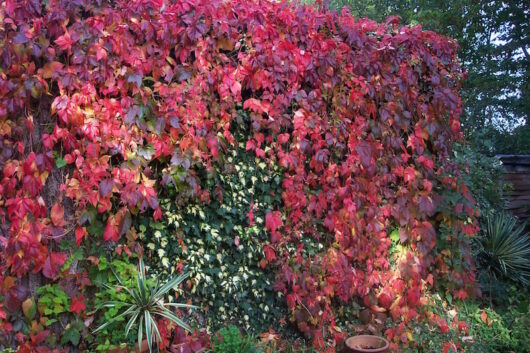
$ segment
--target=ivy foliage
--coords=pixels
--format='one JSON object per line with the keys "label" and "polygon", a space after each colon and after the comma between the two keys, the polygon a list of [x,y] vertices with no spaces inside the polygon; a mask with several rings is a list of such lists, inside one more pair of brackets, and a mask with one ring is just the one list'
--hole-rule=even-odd
{"label": "ivy foliage", "polygon": [[[159,200],[163,212],[162,221],[156,222],[148,218],[140,218],[138,226],[141,232],[140,237],[151,258],[152,267],[161,276],[172,274],[183,264],[190,271],[193,287],[186,293],[195,305],[201,305],[206,316],[208,326],[217,329],[226,322],[232,322],[253,332],[261,332],[272,326],[278,327],[278,319],[287,315],[280,295],[274,291],[275,273],[264,269],[266,263],[264,246],[270,242],[265,227],[266,213],[281,206],[280,190],[282,177],[277,166],[271,168],[252,153],[246,151],[244,143],[240,142],[235,146],[231,146],[222,152],[222,157],[208,169],[200,165],[194,166],[192,172],[201,188],[201,197],[196,197],[183,204],[179,204],[178,197],[187,186],[177,182],[178,174],[173,174],[174,182],[165,188]],[[239,116],[232,126],[233,135],[241,142],[248,133],[250,121],[248,114],[240,110]]]}

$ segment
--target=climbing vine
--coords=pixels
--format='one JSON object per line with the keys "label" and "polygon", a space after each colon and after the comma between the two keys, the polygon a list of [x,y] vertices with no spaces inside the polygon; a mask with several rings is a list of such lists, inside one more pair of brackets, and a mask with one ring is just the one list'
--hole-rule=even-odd
{"label": "climbing vine", "polygon": [[[477,232],[475,204],[456,164],[452,162],[452,143],[461,138],[459,116],[462,110],[458,90],[465,75],[457,59],[455,41],[417,27],[399,26],[395,17],[381,23],[311,7],[266,1],[154,0],[115,1],[11,0],[0,3],[0,138],[1,296],[0,316],[2,335],[15,334],[20,351],[44,350],[47,330],[37,328],[27,335],[11,325],[30,293],[24,281],[30,273],[43,275],[50,283],[71,276],[73,249],[58,246],[65,237],[75,238],[76,247],[100,237],[109,247],[128,254],[141,252],[130,239],[151,239],[157,232],[142,235],[141,219],[149,218],[173,229],[164,235],[168,243],[200,244],[199,238],[212,236],[217,221],[233,222],[233,229],[223,229],[223,241],[253,242],[252,236],[260,236],[252,271],[262,270],[265,277],[273,273],[275,291],[282,294],[291,321],[321,349],[344,338],[336,322],[337,307],[356,301],[375,313],[381,313],[402,324],[387,335],[399,344],[408,345],[412,319],[430,319],[422,310],[426,294],[433,286],[462,299],[475,294],[474,275],[466,239]],[[267,204],[235,198],[237,215],[195,220],[199,230],[191,231],[190,207],[223,204],[223,185],[219,171],[227,168],[233,152],[253,157],[244,167],[258,169],[260,184],[268,174],[282,182],[260,196],[274,198]],[[150,259],[176,271],[197,263],[172,263],[166,255],[153,252]],[[87,282],[82,272],[75,273],[80,297]],[[235,134],[234,125],[247,124],[244,134]],[[160,202],[170,194],[173,205]],[[203,265],[197,281],[207,274]]]}

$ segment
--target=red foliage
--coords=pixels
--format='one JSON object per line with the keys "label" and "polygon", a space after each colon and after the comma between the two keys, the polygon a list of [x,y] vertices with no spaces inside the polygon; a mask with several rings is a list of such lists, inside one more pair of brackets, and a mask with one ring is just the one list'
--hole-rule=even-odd
{"label": "red foliage", "polygon": [[[145,0],[105,2],[50,0],[45,8],[37,1],[13,0],[0,4],[0,147],[0,216],[8,234],[2,237],[2,273],[20,277],[36,271],[53,280],[66,259],[66,254],[53,252],[51,245],[69,221],[64,219],[64,207],[55,200],[46,204],[43,192],[49,175],[58,163],[53,153],[60,153],[69,170],[60,190],[74,203],[75,238],[79,246],[87,237],[85,213],[95,211],[107,221],[102,238],[118,242],[131,225],[131,214],[150,211],[157,220],[161,217],[156,190],[173,181],[176,170],[186,170],[193,181],[193,165],[211,166],[212,160],[223,161],[225,147],[236,142],[229,129],[241,108],[249,112],[253,134],[243,143],[270,166],[279,165],[284,173],[282,196],[284,208],[267,213],[265,227],[271,232],[271,244],[264,244],[263,268],[269,262],[277,272],[276,289],[285,293],[295,322],[321,346],[334,332],[334,304],[374,295],[371,305],[404,322],[415,316],[426,286],[443,283],[463,298],[472,293],[474,280],[470,258],[462,239],[477,232],[472,198],[466,186],[458,182],[459,169],[449,162],[452,141],[461,137],[459,119],[462,110],[458,91],[463,74],[456,57],[456,42],[417,27],[399,27],[393,18],[383,24],[321,9],[257,0],[212,1],[208,0],[171,1]],[[392,243],[388,235],[392,227],[398,227],[400,241],[407,249],[393,261],[389,253]],[[310,259],[305,254],[302,238],[320,242],[324,247]],[[204,203],[211,197],[190,180],[190,189]],[[41,122],[52,114],[51,130],[37,138]],[[445,259],[462,255],[462,267],[452,268]],[[155,163],[164,166],[161,179],[150,167]],[[441,234],[440,222],[452,231]],[[252,206],[248,215],[250,225],[254,222]],[[398,332],[396,341],[408,340]],[[454,196],[451,200],[444,198],[447,191]]]}
{"label": "red foliage", "polygon": [[85,296],[83,295],[82,295],[71,299],[73,300],[69,308],[70,312],[75,313],[79,315],[82,312],[86,310]]}

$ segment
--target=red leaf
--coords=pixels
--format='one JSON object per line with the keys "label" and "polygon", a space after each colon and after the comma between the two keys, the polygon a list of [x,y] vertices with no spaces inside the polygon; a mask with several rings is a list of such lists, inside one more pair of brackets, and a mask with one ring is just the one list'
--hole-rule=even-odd
{"label": "red leaf", "polygon": [[79,315],[82,312],[86,310],[85,297],[86,296],[82,295],[74,298],[72,298],[72,302],[70,306],[70,312],[75,313]]}
{"label": "red leaf", "polygon": [[154,212],[153,214],[153,218],[155,221],[159,221],[162,217],[162,213],[161,208],[157,208]]}
{"label": "red leaf", "polygon": [[56,203],[52,208],[50,213],[50,217],[53,224],[57,227],[61,227],[65,225],[66,223],[63,218],[64,218],[64,210],[63,206],[58,203]]}
{"label": "red leaf", "polygon": [[[33,345],[35,346],[43,342],[49,335],[50,331],[48,330],[44,330],[36,334],[30,334],[30,338]],[[36,350],[37,353],[40,353],[39,348],[41,348],[42,347],[38,347]],[[46,349],[48,349],[47,351],[49,352],[49,348]]]}
{"label": "red leaf", "polygon": [[85,228],[86,227],[77,227],[75,231],[75,235],[76,241],[77,246],[79,246],[84,238],[87,236],[87,232]]}
{"label": "red leaf", "polygon": [[256,148],[256,145],[254,140],[250,139],[246,142],[246,151],[253,150]]}
{"label": "red leaf", "polygon": [[393,300],[392,296],[388,292],[384,291],[379,295],[378,300],[378,305],[386,309],[389,309],[393,302]]}
{"label": "red leaf", "polygon": [[115,242],[117,242],[118,241],[120,236],[119,233],[117,225],[115,223],[115,218],[114,216],[110,216],[107,221],[107,223],[106,227],[104,231],[104,240],[107,241],[111,240]]}
{"label": "red leaf", "polygon": [[414,181],[416,177],[416,175],[415,171],[413,167],[409,166],[404,171],[404,180],[406,183],[410,183]]}
{"label": "red leaf", "polygon": [[274,250],[269,246],[265,246],[264,249],[266,259],[269,263],[275,260],[276,259],[276,255]]}
{"label": "red leaf", "polygon": [[71,38],[69,33],[67,32],[65,32],[65,34],[59,37],[55,40],[55,42],[61,49],[66,51],[66,50],[70,51],[73,41]]}
{"label": "red leaf", "polygon": [[57,275],[61,267],[65,262],[67,257],[66,253],[56,253],[50,252],[45,262],[42,272],[44,276],[50,279],[54,279]]}
{"label": "red leaf", "polygon": [[268,113],[270,107],[270,103],[253,98],[249,98],[251,99],[248,99],[244,102],[243,107],[244,109],[248,109],[257,113]]}
{"label": "red leaf", "polygon": [[415,307],[419,304],[420,298],[421,292],[420,294],[420,289],[416,287],[412,287],[414,288],[410,288],[407,292],[407,300],[409,304],[410,305],[408,306]]}

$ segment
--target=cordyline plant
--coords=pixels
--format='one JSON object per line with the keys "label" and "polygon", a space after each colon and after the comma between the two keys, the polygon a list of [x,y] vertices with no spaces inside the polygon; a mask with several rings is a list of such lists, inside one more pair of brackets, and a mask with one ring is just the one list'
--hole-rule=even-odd
{"label": "cordyline plant", "polygon": [[[462,109],[458,91],[465,75],[457,59],[457,42],[415,26],[400,26],[394,17],[382,23],[355,18],[346,10],[339,14],[326,9],[267,0],[119,0],[115,1],[61,0],[12,0],[0,2],[0,143],[1,291],[6,305],[0,305],[0,333],[14,337],[12,317],[5,311],[18,312],[28,292],[20,279],[34,272],[56,281],[68,273],[63,267],[70,254],[56,244],[68,233],[80,245],[98,241],[124,243],[125,233],[135,231],[131,217],[142,212],[160,221],[163,214],[157,198],[170,183],[180,188],[174,204],[205,203],[224,195],[210,194],[198,181],[197,174],[212,171],[214,163],[230,169],[229,147],[241,143],[265,168],[280,167],[282,189],[270,191],[281,195],[282,206],[269,210],[253,224],[269,233],[269,241],[259,242],[263,256],[256,271],[276,271],[275,290],[282,293],[293,323],[320,348],[345,338],[337,320],[343,306],[357,300],[373,315],[377,313],[395,319],[397,329],[386,333],[389,339],[406,347],[416,319],[427,319],[420,308],[429,289],[438,287],[463,300],[474,293],[475,279],[467,239],[478,231],[474,200],[462,178],[463,170],[451,161],[452,143],[462,137],[459,119]],[[38,336],[16,333],[16,344],[24,351],[46,351],[44,329]],[[235,140],[233,126],[246,123],[248,134]],[[74,205],[70,214],[64,212],[63,199]],[[253,220],[253,206],[249,206],[249,227]],[[227,231],[222,237],[233,240],[235,235]],[[59,180],[59,194],[50,185]],[[87,281],[79,281],[82,292]]]}
{"label": "cordyline plant", "polygon": [[186,330],[191,331],[191,327],[175,315],[170,309],[171,307],[178,308],[196,308],[196,306],[179,303],[171,303],[165,302],[165,298],[170,291],[177,286],[189,276],[188,273],[175,277],[169,280],[164,284],[157,282],[154,286],[146,277],[146,272],[143,259],[139,258],[138,271],[136,281],[136,287],[130,288],[124,286],[123,282],[119,275],[113,272],[120,285],[113,287],[103,284],[107,289],[116,290],[124,290],[128,292],[131,300],[127,302],[111,301],[101,304],[101,308],[105,308],[118,307],[123,310],[120,314],[114,317],[94,330],[94,333],[101,331],[121,317],[129,319],[125,327],[125,335],[128,336],[131,329],[136,325],[138,326],[138,347],[142,347],[142,340],[145,332],[145,335],[150,352],[152,352],[154,342],[158,346],[162,341],[156,320],[157,316],[165,318]]}

